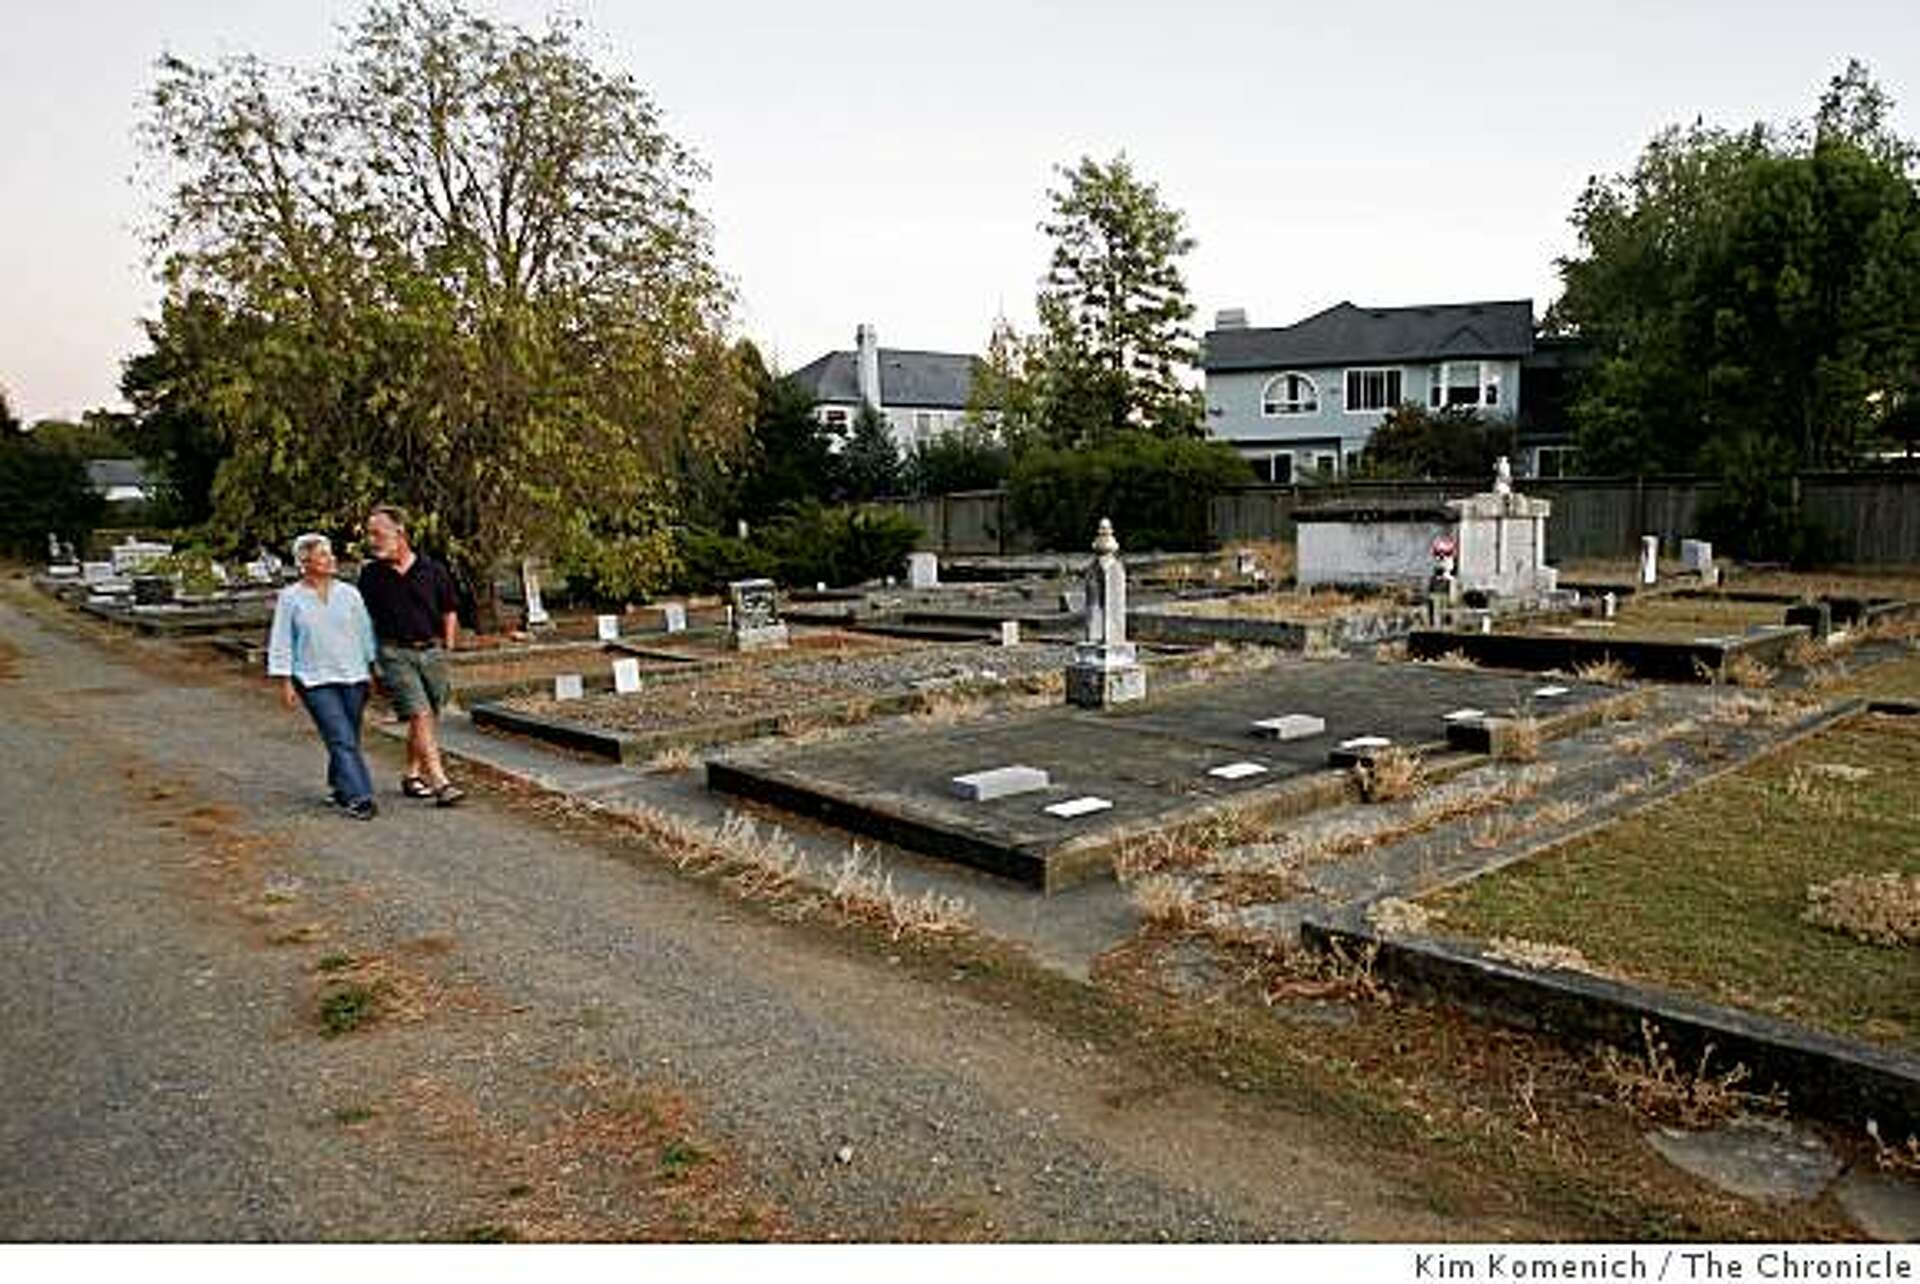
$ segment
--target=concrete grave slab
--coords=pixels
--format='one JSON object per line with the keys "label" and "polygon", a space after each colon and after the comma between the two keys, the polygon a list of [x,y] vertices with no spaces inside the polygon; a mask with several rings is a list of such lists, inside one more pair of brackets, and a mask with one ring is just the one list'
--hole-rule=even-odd
{"label": "concrete grave slab", "polygon": [[1876,1241],[1891,1243],[1920,1243],[1920,1183],[1870,1171],[1856,1170],[1848,1173],[1835,1188],[1835,1197],[1854,1224]]}
{"label": "concrete grave slab", "polygon": [[1303,714],[1289,714],[1258,720],[1251,724],[1255,735],[1282,741],[1293,741],[1320,735],[1326,731],[1326,722],[1324,718]]}
{"label": "concrete grave slab", "polygon": [[1047,771],[1022,765],[1010,765],[953,777],[951,783],[955,796],[970,801],[986,801],[1047,789],[1051,782]]}
{"label": "concrete grave slab", "polygon": [[[955,860],[1053,893],[1109,872],[1112,849],[1132,837],[1203,819],[1229,802],[1267,816],[1297,815],[1345,798],[1346,774],[1329,770],[1325,739],[1261,742],[1266,775],[1234,781],[1210,775],[1211,768],[1245,759],[1250,724],[1275,710],[1323,704],[1330,689],[1341,692],[1339,707],[1327,713],[1328,733],[1347,739],[1368,732],[1409,747],[1440,746],[1441,714],[1469,705],[1507,716],[1517,716],[1539,679],[1530,675],[1330,659],[1293,661],[1227,680],[1166,688],[1140,704],[1099,711],[1057,706],[962,723],[934,734],[908,727],[830,743],[745,745],[706,763],[708,788],[795,811],[934,856]],[[949,782],[984,763],[1023,763],[1114,803],[1112,814],[1087,818],[1068,832],[1038,808],[982,806],[954,798]],[[1553,710],[1556,718],[1616,694],[1609,688],[1577,682]],[[1049,802],[1069,797],[1057,784]]]}
{"label": "concrete grave slab", "polygon": [[1662,1127],[1645,1135],[1649,1145],[1666,1160],[1723,1191],[1748,1199],[1790,1203],[1805,1202],[1818,1197],[1841,1172],[1842,1162],[1815,1133],[1780,1120],[1744,1116],[1711,1131],[1691,1132]]}

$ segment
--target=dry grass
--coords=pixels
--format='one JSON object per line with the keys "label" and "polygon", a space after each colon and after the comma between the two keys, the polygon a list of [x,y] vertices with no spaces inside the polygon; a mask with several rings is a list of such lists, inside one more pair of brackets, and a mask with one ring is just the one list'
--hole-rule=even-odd
{"label": "dry grass", "polygon": [[1498,756],[1500,760],[1515,763],[1533,763],[1541,757],[1543,737],[1539,720],[1531,715],[1510,720],[1501,736]]}
{"label": "dry grass", "polygon": [[1400,936],[1420,934],[1427,930],[1433,917],[1423,906],[1397,897],[1385,897],[1369,906],[1366,912],[1367,923],[1378,933],[1388,936]]}
{"label": "dry grass", "polygon": [[323,1036],[336,1037],[382,1023],[412,1023],[425,1019],[435,1005],[437,993],[433,984],[379,956],[327,955],[315,965],[314,1017]]}
{"label": "dry grass", "polygon": [[1124,885],[1154,874],[1190,868],[1204,864],[1220,852],[1265,838],[1266,830],[1240,810],[1230,807],[1198,821],[1146,834],[1123,842],[1112,859],[1116,878]]}
{"label": "dry grass", "polygon": [[1625,685],[1630,679],[1631,673],[1627,666],[1615,657],[1608,656],[1600,660],[1592,661],[1575,667],[1575,677],[1584,682],[1615,686]]}
{"label": "dry grass", "polygon": [[1538,970],[1556,970],[1596,974],[1596,970],[1578,949],[1569,946],[1536,942],[1519,938],[1502,936],[1490,942],[1484,952],[1486,958]]}
{"label": "dry grass", "polygon": [[1632,1111],[1647,1118],[1695,1129],[1720,1124],[1740,1114],[1782,1109],[1786,1103],[1783,1092],[1760,1094],[1741,1088],[1750,1076],[1744,1064],[1716,1074],[1708,1069],[1715,1046],[1706,1044],[1696,1067],[1689,1073],[1680,1069],[1652,1021],[1641,1020],[1644,1052],[1635,1058],[1608,1046],[1599,1049],[1596,1072],[1611,1088],[1615,1099]]}
{"label": "dry grass", "polygon": [[1849,875],[1807,888],[1808,906],[1803,916],[1807,922],[1873,944],[1895,948],[1920,944],[1920,875],[1905,876],[1893,871],[1872,875]]}
{"label": "dry grass", "polygon": [[675,746],[659,751],[645,764],[648,771],[666,773],[678,773],[691,771],[702,765],[702,757],[698,750],[690,746]]}
{"label": "dry grass", "polygon": [[1725,671],[1727,681],[1743,689],[1758,689],[1770,686],[1776,677],[1776,670],[1744,653],[1735,655],[1726,662]]}
{"label": "dry grass", "polygon": [[1451,670],[1476,670],[1481,666],[1463,651],[1455,649],[1433,658],[1421,660],[1417,662],[1432,667]]}
{"label": "dry grass", "polygon": [[1392,802],[1407,798],[1419,791],[1424,782],[1424,763],[1418,754],[1397,746],[1390,746],[1356,764],[1352,770],[1352,777],[1363,800],[1372,803]]}
{"label": "dry grass", "polygon": [[888,930],[890,939],[897,940],[908,935],[946,935],[968,930],[973,922],[973,911],[964,899],[927,890],[915,898],[894,889],[891,873],[881,871],[877,862],[855,842],[836,871],[829,895],[837,907],[847,915],[877,922]]}
{"label": "dry grass", "polygon": [[1920,1136],[1909,1135],[1903,1144],[1888,1146],[1882,1139],[1877,1121],[1871,1119],[1867,1121],[1866,1130],[1875,1148],[1875,1163],[1880,1170],[1910,1177],[1920,1177]]}
{"label": "dry grass", "polygon": [[1685,738],[1699,731],[1699,724],[1692,719],[1679,719],[1670,723],[1616,736],[1611,742],[1614,749],[1624,754],[1640,755],[1657,745],[1673,740]]}
{"label": "dry grass", "polygon": [[988,702],[978,697],[959,695],[944,690],[925,693],[918,709],[908,717],[911,724],[920,729],[934,729],[945,728],[980,717],[989,707]]}
{"label": "dry grass", "polygon": [[1186,930],[1196,925],[1201,919],[1201,903],[1192,880],[1163,873],[1153,873],[1138,879],[1130,888],[1130,898],[1134,906],[1148,923],[1177,930]]}

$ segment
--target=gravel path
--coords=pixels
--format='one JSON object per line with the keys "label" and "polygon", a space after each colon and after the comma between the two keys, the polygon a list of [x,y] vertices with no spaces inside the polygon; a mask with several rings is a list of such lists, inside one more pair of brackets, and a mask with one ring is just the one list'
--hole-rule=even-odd
{"label": "gravel path", "polygon": [[[177,664],[159,644],[101,646],[0,583],[0,640],[17,650],[10,679],[0,664],[0,973],[0,1082],[0,1235],[21,1240],[389,1240],[508,1233],[576,1238],[774,1233],[799,1238],[1175,1239],[1548,1237],[1554,1228],[1441,1218],[1418,1191],[1377,1175],[1321,1126],[1140,1060],[1071,1041],[1026,1014],[975,1000],[963,975],[931,981],[841,945],[818,928],[784,925],[646,861],[634,862],[484,796],[453,812],[406,806],[389,792],[371,826],[334,816],[318,803],[322,756],[308,726],[246,683]],[[322,969],[369,959],[391,979],[402,1019],[326,1040],[311,1015]],[[613,1123],[696,1134],[711,1162],[679,1187],[650,1179],[656,1153],[622,1143]],[[376,777],[388,791],[399,768],[392,745],[374,745]]]}

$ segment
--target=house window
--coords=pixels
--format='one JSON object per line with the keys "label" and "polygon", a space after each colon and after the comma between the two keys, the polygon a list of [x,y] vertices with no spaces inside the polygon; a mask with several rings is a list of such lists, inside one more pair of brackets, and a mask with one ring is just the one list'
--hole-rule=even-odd
{"label": "house window", "polygon": [[932,438],[938,427],[937,417],[933,412],[925,411],[916,411],[914,417],[914,435],[916,441],[925,442]]}
{"label": "house window", "polygon": [[1247,461],[1253,470],[1256,480],[1266,483],[1289,485],[1293,480],[1293,458],[1290,452],[1249,457]]}
{"label": "house window", "polygon": [[1288,372],[1279,375],[1268,382],[1262,391],[1262,415],[1268,417],[1318,413],[1317,387],[1311,377],[1295,372]]}
{"label": "house window", "polygon": [[1429,368],[1429,405],[1433,408],[1456,407],[1491,407],[1499,404],[1499,377],[1492,363],[1476,361],[1442,362]]}
{"label": "house window", "polygon": [[1331,481],[1337,477],[1337,456],[1333,454],[1320,454],[1315,457],[1315,468],[1321,479]]}
{"label": "house window", "polygon": [[845,429],[849,423],[848,412],[843,408],[825,408],[821,414],[821,422],[831,429]]}
{"label": "house window", "polygon": [[1576,466],[1576,448],[1569,446],[1551,446],[1537,448],[1535,462],[1535,476],[1541,478],[1555,478],[1572,475]]}
{"label": "house window", "polygon": [[1344,476],[1351,477],[1358,473],[1361,453],[1357,451],[1346,451],[1344,457]]}
{"label": "house window", "polygon": [[1347,413],[1379,412],[1391,409],[1401,402],[1402,371],[1395,369],[1351,369],[1346,372],[1346,386],[1345,407]]}

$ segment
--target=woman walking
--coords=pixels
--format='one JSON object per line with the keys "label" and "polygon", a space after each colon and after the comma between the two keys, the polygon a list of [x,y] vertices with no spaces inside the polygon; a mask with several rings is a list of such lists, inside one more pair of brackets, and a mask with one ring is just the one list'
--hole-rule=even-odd
{"label": "woman walking", "polygon": [[297,699],[304,704],[319,731],[328,753],[327,777],[332,802],[354,819],[371,820],[376,814],[370,775],[361,751],[361,718],[369,693],[369,675],[376,651],[371,621],[357,588],[334,579],[336,563],[328,537],[310,532],[295,539],[292,552],[302,579],[282,590],[277,601],[269,639],[267,674],[281,681],[283,706],[292,710]]}

